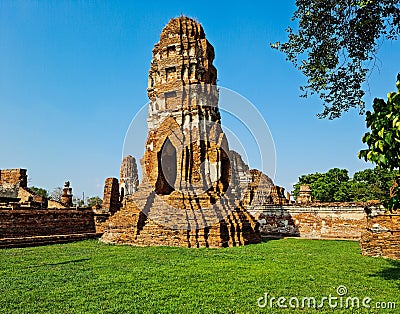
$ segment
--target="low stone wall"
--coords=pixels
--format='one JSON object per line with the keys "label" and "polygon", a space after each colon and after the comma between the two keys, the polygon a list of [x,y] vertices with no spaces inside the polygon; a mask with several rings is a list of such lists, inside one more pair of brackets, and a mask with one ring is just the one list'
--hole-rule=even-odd
{"label": "low stone wall", "polygon": [[39,236],[47,236],[92,233],[95,233],[94,212],[90,209],[30,209],[32,208],[22,209],[0,208],[0,239],[9,238],[17,238]]}
{"label": "low stone wall", "polygon": [[400,214],[391,214],[372,209],[367,218],[367,229],[362,235],[360,244],[363,255],[372,256],[379,256],[400,259]]}
{"label": "low stone wall", "polygon": [[271,205],[251,207],[247,208],[248,210],[258,221],[260,225],[260,232],[262,236],[290,236],[319,239],[323,238],[342,239],[359,240],[367,225],[366,215],[363,206],[350,204],[346,206],[341,204],[337,206],[321,206],[317,205],[313,206],[284,205],[280,206],[275,206]]}

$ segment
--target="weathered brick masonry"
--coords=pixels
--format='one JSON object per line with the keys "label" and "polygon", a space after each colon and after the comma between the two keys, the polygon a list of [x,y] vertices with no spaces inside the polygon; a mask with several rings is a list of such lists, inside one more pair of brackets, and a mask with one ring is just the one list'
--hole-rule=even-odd
{"label": "weathered brick masonry", "polygon": [[372,256],[379,256],[400,259],[400,214],[395,214],[385,213],[382,209],[370,208],[367,220],[367,229],[363,232],[360,243],[361,248],[363,255]]}
{"label": "weathered brick masonry", "polygon": [[0,247],[30,246],[48,244],[69,242],[91,238],[98,238],[100,235],[96,233],[92,209],[42,209],[26,208],[20,209],[0,208]]}
{"label": "weathered brick masonry", "polygon": [[6,186],[8,185],[13,186],[19,184],[20,187],[27,187],[27,173],[26,169],[6,169],[4,170],[0,170],[0,186]]}
{"label": "weathered brick masonry", "polygon": [[49,210],[45,209],[36,210],[32,209],[0,209],[0,238],[27,237],[37,236],[60,235],[84,233],[96,233],[94,222],[93,213],[92,209],[82,209],[78,210],[74,209],[53,209]]}
{"label": "weathered brick masonry", "polygon": [[336,238],[346,239],[359,240],[366,227],[367,223],[366,215],[362,204],[353,204],[349,203],[340,205],[330,204],[323,205],[317,204],[306,206],[291,205],[283,206],[269,205],[271,206],[260,206],[248,207],[248,211],[257,219],[260,225],[260,231],[263,236],[291,236],[309,238],[327,238],[338,239]]}
{"label": "weathered brick masonry", "polygon": [[121,206],[120,201],[119,184],[118,179],[114,178],[108,178],[105,180],[104,191],[102,209],[105,213],[106,212],[110,214],[113,214],[119,210]]}

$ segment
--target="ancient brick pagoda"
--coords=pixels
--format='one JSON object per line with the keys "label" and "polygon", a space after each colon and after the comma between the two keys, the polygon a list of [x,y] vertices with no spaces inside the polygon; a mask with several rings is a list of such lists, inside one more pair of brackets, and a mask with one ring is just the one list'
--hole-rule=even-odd
{"label": "ancient brick pagoda", "polygon": [[101,239],[103,242],[139,245],[164,245],[194,247],[224,247],[257,243],[261,240],[256,221],[243,207],[240,199],[241,187],[236,184],[234,178],[238,177],[230,157],[228,142],[222,130],[218,105],[218,92],[216,88],[217,70],[213,65],[214,53],[213,46],[206,40],[203,28],[198,22],[186,17],[179,17],[171,20],[162,31],[159,42],[154,46],[153,56],[149,73],[148,94],[150,100],[148,119],[148,134],[145,153],[141,161],[143,177],[136,191],[130,196],[126,189],[121,208],[105,224],[105,232]]}
{"label": "ancient brick pagoda", "polygon": [[121,165],[120,172],[120,181],[119,185],[121,201],[122,201],[125,195],[129,196],[133,195],[136,191],[139,183],[137,167],[135,158],[130,155],[124,157]]}

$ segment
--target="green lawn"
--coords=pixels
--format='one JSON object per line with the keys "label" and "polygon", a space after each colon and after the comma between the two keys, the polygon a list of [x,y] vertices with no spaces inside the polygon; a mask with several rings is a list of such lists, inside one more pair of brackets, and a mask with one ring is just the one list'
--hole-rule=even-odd
{"label": "green lawn", "polygon": [[[400,262],[361,256],[357,242],[287,239],[266,241],[260,245],[222,249],[195,249],[160,247],[138,247],[105,245],[96,241],[86,241],[69,244],[17,249],[0,249],[0,313],[255,313],[291,313],[293,309],[279,309],[275,303],[274,308],[259,308],[256,301],[266,293],[274,297],[314,297],[318,300],[325,296],[337,296],[336,287],[343,285],[348,289],[347,297],[372,298],[370,310],[360,308],[353,313],[400,313]],[[351,313],[350,309],[331,309],[326,302],[322,310],[305,308],[294,311],[302,313]],[[372,309],[377,301],[397,302],[397,310],[382,310]]]}

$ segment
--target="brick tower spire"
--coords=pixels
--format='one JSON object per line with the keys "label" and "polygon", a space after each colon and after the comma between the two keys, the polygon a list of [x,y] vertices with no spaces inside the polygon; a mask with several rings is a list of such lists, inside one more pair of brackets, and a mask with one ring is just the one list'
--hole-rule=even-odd
{"label": "brick tower spire", "polygon": [[[220,114],[218,108],[218,92],[215,85],[217,72],[212,63],[214,58],[214,49],[205,37],[204,31],[201,25],[192,19],[185,17],[180,17],[171,20],[162,31],[159,42],[155,44],[149,74],[148,96],[150,100],[148,121],[149,131],[145,155],[145,169],[149,181],[154,187],[158,195],[174,194],[166,202],[185,209],[188,205],[184,195],[198,198],[208,190],[217,191],[226,190],[229,179],[229,171],[228,144],[220,126]],[[190,206],[199,207],[198,203]],[[210,200],[209,196],[201,198]],[[207,206],[212,205],[209,201]]]}
{"label": "brick tower spire", "polygon": [[233,246],[260,242],[260,237],[255,219],[241,206],[233,186],[228,142],[222,129],[218,103],[218,91],[216,87],[217,72],[213,64],[214,56],[214,48],[207,40],[202,26],[194,20],[183,16],[170,20],[162,31],[159,42],[155,44],[148,79],[148,96],[150,100],[148,115],[148,134],[144,156],[141,161],[143,177],[136,193],[126,200],[125,208],[111,217],[109,226],[101,239],[106,242],[119,242],[140,245],[176,245],[194,247],[212,247]]}

